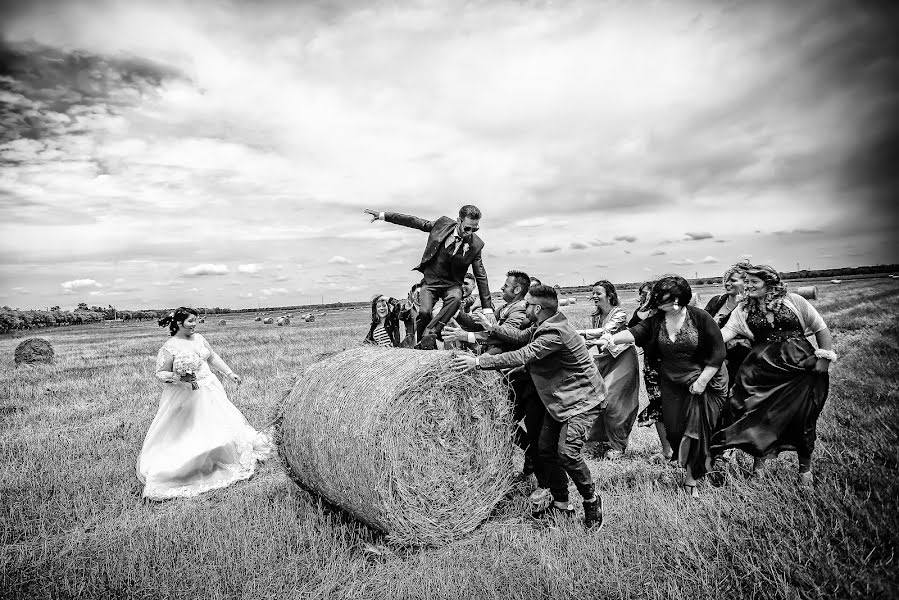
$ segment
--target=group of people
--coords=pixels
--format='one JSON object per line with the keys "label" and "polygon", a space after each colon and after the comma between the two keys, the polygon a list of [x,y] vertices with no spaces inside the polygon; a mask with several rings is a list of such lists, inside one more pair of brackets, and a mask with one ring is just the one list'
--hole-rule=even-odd
{"label": "group of people", "polygon": [[[535,475],[538,487],[531,496],[535,517],[576,514],[568,493],[569,477],[582,497],[585,527],[598,528],[603,524],[603,501],[584,456],[585,443],[597,441],[605,459],[616,460],[624,454],[634,423],[658,428],[662,459],[674,461],[684,469],[682,488],[691,498],[698,495],[697,482],[708,473],[720,474],[733,448],[753,455],[755,475],[763,478],[766,459],[788,449],[799,453],[799,482],[811,485],[816,422],[829,392],[828,370],[835,359],[829,329],[812,305],[803,297],[790,292],[772,267],[739,262],[723,276],[724,294],[712,298],[704,309],[697,307],[687,280],[674,274],[640,286],[638,308],[629,317],[612,282],[600,279],[592,287],[594,310],[590,329],[576,330],[561,311],[556,290],[521,271],[508,271],[502,287],[502,305],[494,307],[481,255],[484,244],[477,234],[481,213],[476,206],[462,206],[457,219],[443,217],[434,222],[407,215],[366,210],[373,218],[425,231],[429,238],[417,269],[424,275],[403,301],[384,296],[373,298],[371,325],[364,341],[375,345],[421,349],[460,348],[452,362],[453,370],[487,369],[500,371],[509,383],[518,443],[525,451],[523,475]],[[271,450],[271,437],[252,428],[229,400],[210,366],[238,383],[240,379],[195,331],[197,313],[183,306],[159,322],[172,336],[159,352],[155,376],[166,384],[160,407],[145,440],[136,468],[146,497],[157,499],[192,495],[248,477]],[[650,402],[639,412],[640,365],[637,348],[643,351],[642,375]],[[814,335],[817,348],[807,340]]]}
{"label": "group of people", "polygon": [[[502,290],[503,305],[494,308],[481,256],[483,243],[476,234],[481,214],[475,206],[463,206],[456,221],[446,216],[434,222],[398,213],[367,211],[373,218],[429,232],[428,244],[417,268],[424,277],[402,302],[380,296],[373,301],[369,343],[431,349],[438,343],[473,351],[456,355],[454,370],[492,369],[501,371],[509,382],[518,430],[515,438],[525,450],[524,475],[535,474],[539,486],[531,498],[540,514],[575,514],[567,494],[569,476],[584,500],[585,526],[601,527],[603,505],[583,455],[585,442],[597,442],[605,459],[614,460],[622,457],[635,422],[657,428],[661,445],[660,459],[674,461],[684,469],[682,488],[690,497],[698,496],[697,482],[709,473],[714,483],[721,482],[728,455],[736,448],[754,456],[754,476],[764,478],[766,459],[788,449],[799,454],[799,483],[810,486],[817,419],[828,396],[830,364],[836,359],[829,330],[813,306],[804,297],[788,292],[777,271],[768,266],[740,262],[723,275],[724,292],[699,308],[687,279],[673,274],[640,286],[638,306],[632,316],[622,307],[614,284],[604,279],[591,286],[594,305],[591,328],[576,331],[560,310],[556,291],[520,271],[508,271]],[[637,348],[643,352],[643,377],[650,403],[639,413],[640,367]],[[406,324],[407,336],[378,334],[398,327],[401,322]],[[468,307],[476,284],[480,310]],[[433,310],[436,299],[444,301],[440,311]]]}

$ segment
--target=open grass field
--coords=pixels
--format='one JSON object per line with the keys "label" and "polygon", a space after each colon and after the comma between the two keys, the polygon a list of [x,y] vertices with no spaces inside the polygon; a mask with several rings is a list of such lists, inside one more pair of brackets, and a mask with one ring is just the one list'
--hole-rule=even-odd
{"label": "open grass field", "polygon": [[[143,437],[155,413],[161,388],[152,375],[156,353],[168,333],[151,323],[103,324],[36,332],[53,343],[57,358],[53,365],[14,369],[13,350],[21,339],[0,339],[0,595],[19,598],[516,598],[899,598],[899,281],[870,279],[819,285],[818,307],[833,331],[839,362],[833,367],[829,400],[819,421],[815,488],[804,492],[795,486],[795,454],[772,461],[769,480],[749,481],[736,469],[723,488],[702,487],[699,501],[689,501],[678,488],[679,471],[648,460],[659,448],[654,429],[635,428],[628,452],[620,462],[590,463],[606,502],[606,526],[585,535],[580,522],[540,525],[526,515],[531,483],[521,483],[474,535],[446,548],[390,548],[378,534],[323,505],[288,479],[279,460],[270,460],[253,479],[197,498],[156,503],[142,501],[134,467]],[[230,398],[257,428],[273,419],[283,388],[318,355],[357,345],[367,330],[368,310],[338,312],[284,327],[254,323],[252,314],[227,316],[227,326],[211,318],[198,329],[245,380],[241,387],[225,384]],[[592,306],[584,302],[564,309],[577,326],[585,326]],[[622,299],[631,311],[633,294]]]}

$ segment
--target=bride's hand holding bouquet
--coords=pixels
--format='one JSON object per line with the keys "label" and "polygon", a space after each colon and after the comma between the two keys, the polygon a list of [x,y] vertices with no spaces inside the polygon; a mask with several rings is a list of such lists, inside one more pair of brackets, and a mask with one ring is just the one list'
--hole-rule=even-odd
{"label": "bride's hand holding bouquet", "polygon": [[199,370],[202,364],[199,355],[192,352],[178,353],[173,359],[173,369],[176,376],[179,376],[181,382],[189,384],[192,390],[199,390],[196,374]]}

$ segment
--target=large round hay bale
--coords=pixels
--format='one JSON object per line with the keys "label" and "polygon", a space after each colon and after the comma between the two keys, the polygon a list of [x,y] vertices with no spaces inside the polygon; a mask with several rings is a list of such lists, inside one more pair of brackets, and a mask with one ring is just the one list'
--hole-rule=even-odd
{"label": "large round hay bale", "polygon": [[290,319],[286,317],[279,317],[276,322],[278,326],[285,326],[290,324]]}
{"label": "large round hay bale", "polygon": [[16,346],[14,353],[14,361],[16,365],[23,363],[30,364],[38,362],[51,362],[55,354],[52,345],[48,340],[41,338],[28,338]]}
{"label": "large round hay bale", "polygon": [[218,324],[221,325],[226,325],[226,320],[222,319],[221,319]]}
{"label": "large round hay bale", "polygon": [[561,306],[568,306],[569,304],[569,299],[565,298],[563,298],[558,300],[558,305]]}
{"label": "large round hay bale", "polygon": [[304,319],[305,322],[314,322],[315,320],[315,316],[310,314],[311,315],[307,315]]}
{"label": "large round hay bale", "polygon": [[816,285],[812,285],[810,286],[803,286],[795,288],[795,293],[807,299],[814,300],[818,298],[818,290]]}
{"label": "large round hay bale", "polygon": [[493,371],[454,373],[449,366],[453,353],[448,351],[415,351],[367,346],[338,353],[308,367],[284,398],[279,428],[280,448],[296,482],[402,544],[439,545],[469,534],[484,521],[510,487],[512,471],[512,419],[507,389],[500,376]]}
{"label": "large round hay bale", "polygon": [[262,321],[264,325],[265,324],[272,324],[274,323],[274,319],[271,317],[267,317]]}

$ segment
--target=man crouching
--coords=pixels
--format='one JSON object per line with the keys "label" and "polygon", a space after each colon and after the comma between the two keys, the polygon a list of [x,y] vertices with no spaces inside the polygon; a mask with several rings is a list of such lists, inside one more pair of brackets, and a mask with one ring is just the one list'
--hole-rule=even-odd
{"label": "man crouching", "polygon": [[505,369],[525,365],[547,410],[538,441],[539,456],[535,472],[540,488],[549,488],[554,500],[544,512],[552,514],[574,515],[574,508],[568,501],[568,476],[572,479],[584,501],[585,525],[588,529],[602,527],[602,497],[597,494],[591,473],[582,453],[586,435],[605,403],[605,385],[581,337],[558,310],[558,298],[554,289],[543,284],[530,288],[525,298],[525,312],[532,326],[523,330],[490,324],[484,326],[490,336],[515,344],[527,344],[519,349],[499,354],[478,356],[460,355],[453,360],[452,366],[458,373],[473,369]]}

